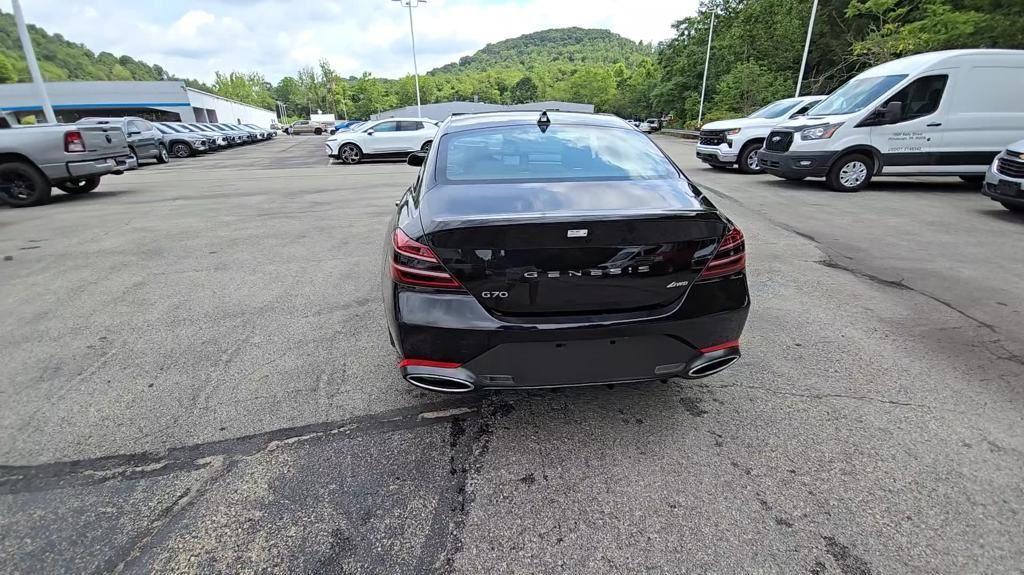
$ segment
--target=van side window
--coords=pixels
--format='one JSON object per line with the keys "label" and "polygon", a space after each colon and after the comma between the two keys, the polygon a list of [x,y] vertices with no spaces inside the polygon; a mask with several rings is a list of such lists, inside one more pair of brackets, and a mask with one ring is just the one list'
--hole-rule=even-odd
{"label": "van side window", "polygon": [[887,100],[885,104],[896,101],[902,102],[902,111],[899,122],[907,121],[926,116],[935,112],[939,106],[948,78],[947,74],[921,77],[909,84]]}

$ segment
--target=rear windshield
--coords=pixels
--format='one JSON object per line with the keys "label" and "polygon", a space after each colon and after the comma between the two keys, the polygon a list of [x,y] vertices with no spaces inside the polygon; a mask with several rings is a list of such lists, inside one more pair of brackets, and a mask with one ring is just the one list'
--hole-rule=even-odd
{"label": "rear windshield", "polygon": [[537,125],[532,124],[456,132],[446,135],[441,141],[438,164],[439,179],[457,183],[509,181],[564,181],[663,179],[679,177],[674,167],[646,135],[631,129],[575,125],[550,125],[546,131],[541,131]]}

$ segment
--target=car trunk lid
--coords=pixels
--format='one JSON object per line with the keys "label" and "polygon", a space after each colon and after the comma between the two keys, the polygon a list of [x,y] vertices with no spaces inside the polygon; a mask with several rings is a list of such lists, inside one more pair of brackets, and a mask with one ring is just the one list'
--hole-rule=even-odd
{"label": "car trunk lid", "polygon": [[127,141],[124,132],[117,126],[103,124],[101,125],[78,125],[71,129],[81,133],[86,148],[86,152],[114,156],[128,153]]}

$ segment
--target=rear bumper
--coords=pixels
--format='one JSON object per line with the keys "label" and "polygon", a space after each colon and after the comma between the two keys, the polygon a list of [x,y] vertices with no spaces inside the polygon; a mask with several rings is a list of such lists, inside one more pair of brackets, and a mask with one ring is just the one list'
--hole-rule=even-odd
{"label": "rear bumper", "polygon": [[118,158],[112,157],[103,158],[74,162],[69,162],[65,165],[70,178],[81,178],[93,176],[101,176],[116,171],[125,169],[125,167],[119,165]]}
{"label": "rear bumper", "polygon": [[773,152],[762,149],[758,151],[758,160],[761,166],[766,172],[776,176],[785,178],[800,177],[825,177],[839,152],[827,151],[803,152]]}
{"label": "rear bumper", "polygon": [[400,354],[405,358],[400,367],[403,377],[426,374],[461,379],[476,388],[504,388],[547,387],[615,383],[686,376],[695,362],[721,355],[738,355],[738,342],[750,307],[745,274],[692,286],[683,305],[659,317],[617,321],[592,317],[578,324],[505,322],[490,315],[471,295],[428,292],[391,285],[385,298],[390,329]]}

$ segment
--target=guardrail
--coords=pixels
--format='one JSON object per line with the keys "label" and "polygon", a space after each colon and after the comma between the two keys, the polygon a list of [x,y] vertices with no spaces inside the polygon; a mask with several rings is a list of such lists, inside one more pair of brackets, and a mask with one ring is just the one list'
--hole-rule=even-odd
{"label": "guardrail", "polygon": [[699,139],[699,131],[692,130],[670,129],[661,129],[658,133],[680,138],[691,139]]}

